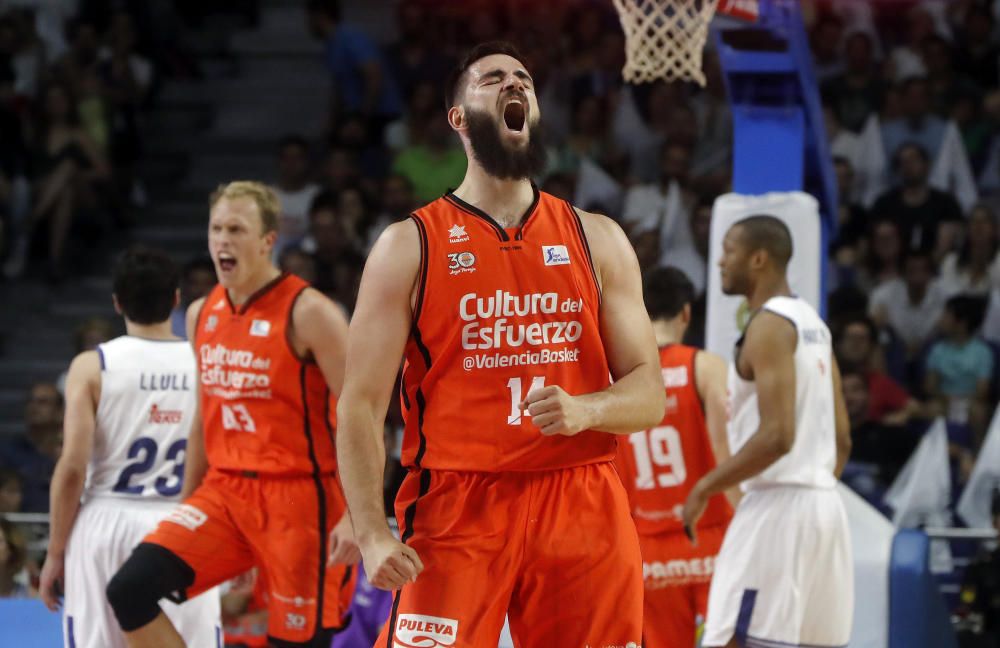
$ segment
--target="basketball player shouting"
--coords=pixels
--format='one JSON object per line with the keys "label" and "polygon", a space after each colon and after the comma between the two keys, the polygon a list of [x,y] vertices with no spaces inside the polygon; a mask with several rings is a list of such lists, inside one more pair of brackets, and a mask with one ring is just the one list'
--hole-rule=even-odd
{"label": "basketball player shouting", "polygon": [[200,411],[191,432],[185,469],[184,501],[138,546],[107,587],[108,598],[131,647],[184,645],[157,603],[161,599],[182,600],[256,567],[265,584],[269,616],[268,639],[271,646],[329,647],[333,631],[342,626],[353,588],[352,564],[358,557],[337,478],[331,401],[341,385],[347,322],[341,309],[298,277],[281,273],[271,261],[280,207],[275,192],[260,183],[240,181],[221,186],[211,197],[208,240],[219,283],[207,297],[193,302],[187,313],[188,336],[196,350]]}
{"label": "basketball player shouting", "polygon": [[[533,81],[517,52],[507,43],[488,43],[475,47],[456,69],[447,88],[447,119],[466,147],[469,167],[462,185],[385,231],[368,259],[350,332],[344,392],[338,411],[342,480],[368,576],[376,587],[396,590],[390,621],[376,645],[388,648],[419,647],[432,638],[438,645],[495,648],[507,611],[517,645],[573,648],[615,645],[636,648],[641,640],[642,586],[639,548],[624,489],[615,470],[616,436],[656,425],[664,414],[664,398],[654,337],[643,305],[638,261],[621,229],[608,218],[587,213],[538,190],[529,179],[543,169],[544,151]],[[396,503],[402,542],[390,534],[382,504],[383,422],[400,359],[406,355],[401,395],[406,419],[402,461],[411,469]]]}

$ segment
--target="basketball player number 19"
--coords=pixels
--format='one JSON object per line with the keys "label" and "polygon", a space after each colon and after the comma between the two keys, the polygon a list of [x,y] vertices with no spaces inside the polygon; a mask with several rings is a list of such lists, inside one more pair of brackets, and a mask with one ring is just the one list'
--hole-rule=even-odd
{"label": "basketball player number 19", "polygon": [[[511,410],[506,422],[510,425],[520,425],[522,418],[522,411],[519,406],[523,399],[527,394],[522,391],[522,379],[519,377],[509,378],[507,386],[510,391],[511,397]],[[527,393],[544,387],[545,380],[545,376],[536,376],[531,379],[531,383]],[[531,416],[529,412],[524,411],[523,416]]]}
{"label": "basketball player number 19", "polygon": [[[656,486],[666,488],[683,484],[686,479],[686,469],[678,430],[671,426],[661,426],[650,430],[631,434],[628,439],[633,447],[636,463],[636,488],[640,490],[652,489]],[[669,468],[669,471],[656,471],[654,483],[654,465],[663,468]]]}

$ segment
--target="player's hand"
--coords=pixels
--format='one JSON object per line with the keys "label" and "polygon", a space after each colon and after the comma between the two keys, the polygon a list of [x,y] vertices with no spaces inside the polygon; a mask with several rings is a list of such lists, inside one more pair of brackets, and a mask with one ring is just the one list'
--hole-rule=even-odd
{"label": "player's hand", "polygon": [[424,566],[415,550],[399,541],[387,530],[361,547],[366,575],[370,584],[380,589],[392,591],[400,589],[405,584],[414,582]]}
{"label": "player's hand", "polygon": [[329,538],[329,545],[327,565],[341,564],[354,565],[361,559],[361,554],[355,538],[352,523],[349,515],[346,511],[331,531]]}
{"label": "player's hand", "polygon": [[41,572],[39,588],[39,594],[42,600],[48,609],[54,612],[59,610],[61,593],[63,588],[64,572],[64,559],[58,558],[51,554],[48,554]]}
{"label": "player's hand", "polygon": [[698,483],[690,493],[684,505],[682,513],[682,519],[685,533],[691,541],[693,545],[697,545],[696,529],[698,521],[703,514],[708,504],[708,498]]}
{"label": "player's hand", "polygon": [[585,409],[579,399],[566,393],[562,388],[553,385],[531,390],[520,404],[520,410],[529,412],[533,424],[539,428],[542,434],[548,436],[558,435],[572,436],[588,428]]}

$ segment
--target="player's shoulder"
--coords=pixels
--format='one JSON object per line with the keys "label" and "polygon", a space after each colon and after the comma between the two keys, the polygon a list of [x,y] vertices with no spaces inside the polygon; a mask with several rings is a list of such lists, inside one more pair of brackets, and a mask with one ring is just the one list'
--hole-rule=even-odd
{"label": "player's shoulder", "polygon": [[624,231],[618,223],[609,216],[595,212],[587,211],[570,204],[571,209],[577,214],[584,229],[589,238],[593,236],[625,236]]}
{"label": "player's shoulder", "polygon": [[72,385],[90,385],[99,384],[102,370],[104,366],[103,357],[100,351],[96,349],[84,351],[76,355],[71,362],[66,376],[67,384],[67,388]]}
{"label": "player's shoulder", "polygon": [[797,328],[795,322],[785,315],[770,309],[761,309],[750,321],[746,329],[744,340],[744,349],[760,349],[766,352],[790,349],[794,350],[797,340]]}

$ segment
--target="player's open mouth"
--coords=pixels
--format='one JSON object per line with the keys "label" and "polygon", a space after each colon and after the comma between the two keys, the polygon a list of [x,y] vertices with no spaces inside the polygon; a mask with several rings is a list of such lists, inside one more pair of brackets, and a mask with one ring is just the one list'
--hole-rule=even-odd
{"label": "player's open mouth", "polygon": [[513,99],[504,106],[503,116],[506,127],[510,130],[516,132],[521,132],[524,128],[526,120],[526,105],[519,99]]}
{"label": "player's open mouth", "polygon": [[219,264],[220,269],[225,272],[228,272],[234,269],[237,263],[235,258],[226,254],[220,254],[218,258]]}

